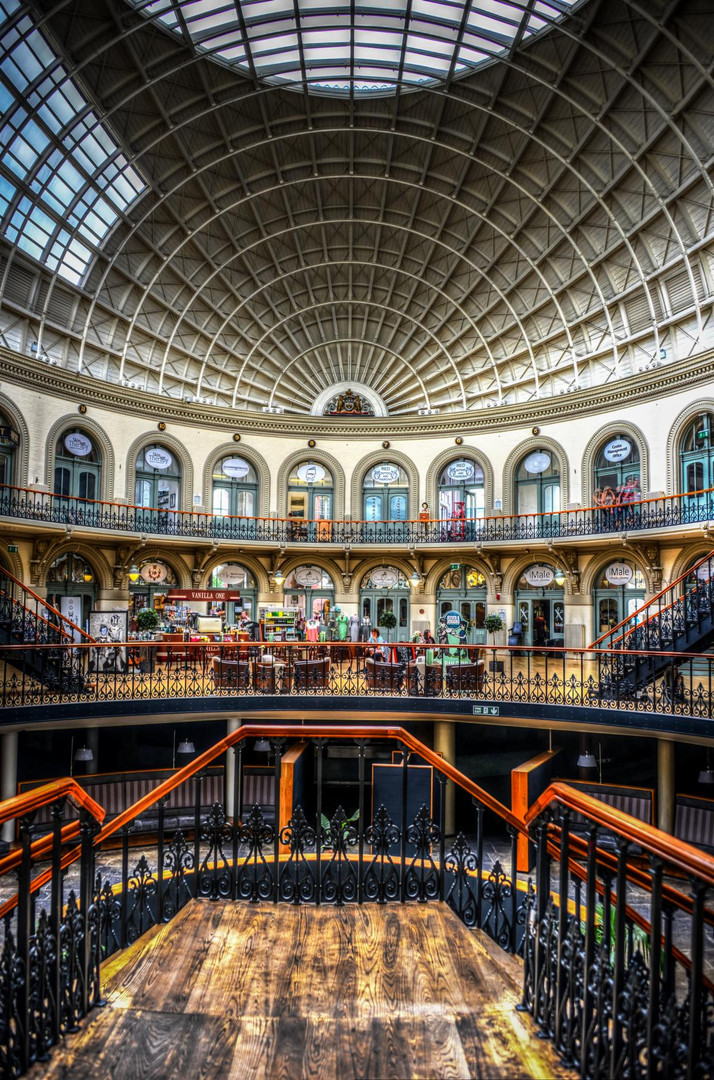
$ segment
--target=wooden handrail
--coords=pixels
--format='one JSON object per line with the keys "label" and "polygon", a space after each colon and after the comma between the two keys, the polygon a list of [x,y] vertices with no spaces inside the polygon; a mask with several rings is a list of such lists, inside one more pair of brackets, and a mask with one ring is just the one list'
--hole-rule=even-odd
{"label": "wooden handrail", "polygon": [[[14,583],[22,590],[28,594],[45,608],[60,619],[62,623],[66,623],[74,630],[79,632],[83,638],[93,641],[95,640],[70,619],[59,611],[44,598],[41,597],[28,586],[3,567],[0,567],[0,578],[4,577],[10,580]],[[68,634],[66,635],[71,638],[73,636]]]}
{"label": "wooden handrail", "polygon": [[585,815],[599,826],[617,833],[630,842],[661,858],[668,864],[684,874],[695,876],[710,887],[714,886],[714,856],[708,855],[692,845],[680,840],[630,816],[562,782],[555,782],[544,791],[526,813],[523,824],[528,828],[554,803]]}
{"label": "wooden handrail", "polygon": [[66,778],[56,780],[6,800],[0,803],[0,824],[23,816],[53,802],[65,796],[78,810],[84,809],[99,823],[103,822],[106,812],[73,778]]}

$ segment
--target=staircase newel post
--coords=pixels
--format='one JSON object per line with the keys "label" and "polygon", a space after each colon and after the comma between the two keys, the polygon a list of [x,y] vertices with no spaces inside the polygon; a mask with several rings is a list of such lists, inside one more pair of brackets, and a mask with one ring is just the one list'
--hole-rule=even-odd
{"label": "staircase newel post", "polygon": [[164,847],[165,813],[165,809],[169,796],[167,795],[159,800],[158,807],[158,818],[157,827],[158,831],[157,842],[157,923],[163,923],[164,905]]}

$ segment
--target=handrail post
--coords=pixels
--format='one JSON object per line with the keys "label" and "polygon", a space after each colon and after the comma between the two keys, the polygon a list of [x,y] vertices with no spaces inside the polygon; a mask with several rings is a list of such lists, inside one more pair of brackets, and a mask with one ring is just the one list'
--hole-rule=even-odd
{"label": "handrail post", "polygon": [[30,965],[31,909],[31,846],[30,829],[35,813],[21,817],[19,824],[20,839],[22,847],[22,860],[19,868],[16,940],[17,957],[21,967],[22,977],[17,988],[17,1009],[21,1027],[18,1048],[21,1072],[26,1072],[30,1064]]}
{"label": "handrail post", "polygon": [[61,962],[60,939],[63,903],[63,875],[61,869],[62,839],[62,820],[66,800],[63,798],[52,804],[51,810],[52,832],[52,846],[51,863],[52,871],[50,921],[50,930],[55,948],[55,955],[51,975],[55,1005],[52,1021],[51,1042],[55,1043],[59,1040],[61,1029],[60,995],[61,991]]}
{"label": "handrail post", "polygon": [[199,894],[199,881],[200,875],[199,871],[200,857],[201,823],[201,783],[205,774],[201,772],[195,774],[194,780],[195,784],[194,815],[194,853],[193,851],[194,881],[193,895],[196,899]]}
{"label": "handrail post", "polygon": [[567,973],[565,969],[564,955],[568,918],[569,847],[570,821],[570,809],[561,807],[560,818],[559,890],[557,957],[555,1000],[554,1035],[555,1044],[558,1049],[567,1051],[562,1038],[563,1022],[563,1011],[566,1005],[565,998],[565,987],[567,983]]}
{"label": "handrail post", "polygon": [[620,1017],[620,996],[624,987],[625,973],[625,941],[627,890],[627,857],[629,846],[627,841],[618,838],[617,845],[616,896],[612,972],[612,1028],[609,1075],[615,1076],[620,1074],[619,1062],[622,1049],[622,1023]]}
{"label": "handrail post", "polygon": [[687,1080],[693,1080],[698,1074],[698,1065],[701,1057],[702,1035],[702,1017],[703,1013],[702,1002],[703,954],[704,936],[704,903],[706,888],[703,882],[695,879],[691,881],[692,899],[691,930],[691,943],[690,947],[691,965],[689,992],[689,1028],[687,1070]]}
{"label": "handrail post", "polygon": [[[81,842],[80,875],[79,910],[83,937],[80,956],[81,970],[81,1015],[86,1016],[89,1010],[89,992],[90,970],[92,962],[92,933],[90,924],[89,911],[92,901],[94,854],[93,838],[96,832],[96,824],[83,807],[80,811],[80,832]],[[97,938],[96,944],[98,949],[99,943]]]}
{"label": "handrail post", "polygon": [[366,744],[365,740],[358,740],[358,779],[359,787],[358,810],[358,879],[357,900],[360,904],[364,902],[364,854],[365,832],[364,816],[365,810],[365,758]]}
{"label": "handrail post", "polygon": [[317,766],[316,821],[315,841],[316,847],[315,861],[316,865],[316,905],[320,906],[322,895],[322,868],[321,864],[322,848],[322,806],[323,784],[323,752],[326,740],[318,737],[314,742],[317,753]]}
{"label": "handrail post", "polygon": [[274,774],[275,778],[274,805],[274,815],[275,825],[273,833],[273,858],[274,862],[273,901],[277,904],[279,900],[280,866],[279,858],[280,842],[280,786],[282,757],[286,740],[282,738],[271,740],[275,756]]}
{"label": "handrail post", "polygon": [[406,853],[407,831],[408,765],[409,752],[407,746],[402,743],[401,788],[401,824],[400,847],[400,900],[403,904],[406,899]]}
{"label": "handrail post", "polygon": [[597,887],[597,824],[590,822],[588,830],[588,841],[586,871],[586,907],[585,948],[583,969],[581,1046],[579,1068],[581,1080],[585,1080],[588,1075],[588,1060],[590,1051],[591,1025],[593,1013],[593,997],[590,981],[590,977],[595,958],[595,927]]}

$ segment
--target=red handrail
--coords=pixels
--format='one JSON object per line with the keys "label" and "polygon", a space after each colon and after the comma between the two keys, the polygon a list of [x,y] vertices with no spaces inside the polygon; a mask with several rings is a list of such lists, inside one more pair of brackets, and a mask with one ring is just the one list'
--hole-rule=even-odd
{"label": "red handrail", "polygon": [[69,777],[48,783],[6,800],[0,803],[0,824],[28,814],[63,797],[67,798],[78,810],[83,808],[99,823],[103,822],[106,812],[74,779]]}

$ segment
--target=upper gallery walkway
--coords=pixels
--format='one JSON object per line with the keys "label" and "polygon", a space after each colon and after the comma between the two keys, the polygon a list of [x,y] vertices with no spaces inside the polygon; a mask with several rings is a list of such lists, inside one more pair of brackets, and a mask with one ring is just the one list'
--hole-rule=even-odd
{"label": "upper gallery walkway", "polygon": [[201,510],[183,511],[63,496],[30,488],[0,485],[0,517],[22,522],[85,528],[102,532],[280,544],[423,545],[481,543],[606,536],[643,531],[666,531],[675,527],[707,523],[714,518],[714,488],[645,499],[621,505],[568,509],[556,512],[422,520],[311,520],[306,518],[252,517],[212,514]]}

